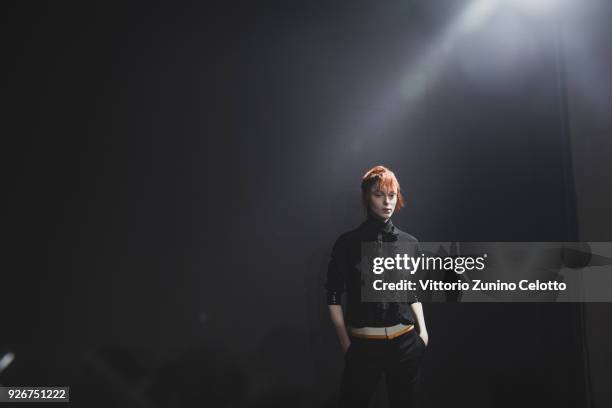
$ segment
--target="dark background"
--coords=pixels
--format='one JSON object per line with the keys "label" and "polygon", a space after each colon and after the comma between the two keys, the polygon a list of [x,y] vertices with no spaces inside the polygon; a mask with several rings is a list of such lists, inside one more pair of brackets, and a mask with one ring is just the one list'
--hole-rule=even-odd
{"label": "dark background", "polygon": [[[362,222],[358,184],[365,170],[380,163],[397,173],[408,205],[393,218],[396,225],[424,241],[610,241],[610,91],[612,31],[606,19],[612,8],[603,2],[584,2],[584,8],[557,8],[553,14],[535,17],[516,13],[512,20],[523,36],[512,41],[513,58],[494,64],[506,47],[483,28],[455,41],[451,52],[424,68],[419,66],[469,1],[357,1],[343,2],[128,5],[47,3],[3,5],[3,142],[6,210],[5,233],[11,243],[2,273],[2,317],[0,348],[14,351],[17,359],[0,377],[4,385],[70,385],[74,406],[323,406],[334,404],[343,358],[328,317],[323,286],[328,255],[336,236]],[[605,407],[612,401],[609,389],[609,304],[425,304],[430,343],[423,365],[421,388],[426,406],[503,406]],[[426,81],[418,97],[406,91],[406,77]],[[385,394],[379,391],[372,406],[383,406]],[[506,24],[501,10],[490,24]]]}

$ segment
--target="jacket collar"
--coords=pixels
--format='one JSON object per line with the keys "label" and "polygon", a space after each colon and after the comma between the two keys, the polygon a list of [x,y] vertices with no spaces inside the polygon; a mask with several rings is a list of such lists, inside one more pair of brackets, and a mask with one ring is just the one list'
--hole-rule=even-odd
{"label": "jacket collar", "polygon": [[391,219],[385,222],[368,213],[368,219],[361,224],[361,228],[366,232],[368,236],[375,236],[380,233],[391,236],[395,238],[398,236],[397,228],[393,224]]}

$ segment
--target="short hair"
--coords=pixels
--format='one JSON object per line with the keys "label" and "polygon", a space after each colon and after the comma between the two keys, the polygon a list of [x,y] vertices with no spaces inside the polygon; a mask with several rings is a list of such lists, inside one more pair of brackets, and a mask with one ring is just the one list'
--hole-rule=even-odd
{"label": "short hair", "polygon": [[395,208],[395,211],[399,211],[404,205],[404,199],[400,191],[400,185],[394,173],[389,169],[381,165],[377,165],[366,172],[363,177],[361,182],[362,198],[362,203],[367,213],[369,206],[369,195],[373,185],[382,190],[397,189],[397,200]]}

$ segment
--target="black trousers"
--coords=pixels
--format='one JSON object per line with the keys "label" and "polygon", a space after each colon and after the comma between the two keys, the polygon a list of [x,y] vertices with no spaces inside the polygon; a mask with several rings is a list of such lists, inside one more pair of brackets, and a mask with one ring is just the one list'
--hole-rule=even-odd
{"label": "black trousers", "polygon": [[374,339],[352,338],[351,344],[345,354],[345,364],[341,383],[340,396],[340,406],[343,408],[347,407],[356,408],[360,407],[367,408],[373,394],[383,374],[385,374],[390,408],[410,408],[415,406],[416,400],[416,389],[419,373],[419,365],[426,348],[423,341],[415,330],[411,331],[393,339]]}

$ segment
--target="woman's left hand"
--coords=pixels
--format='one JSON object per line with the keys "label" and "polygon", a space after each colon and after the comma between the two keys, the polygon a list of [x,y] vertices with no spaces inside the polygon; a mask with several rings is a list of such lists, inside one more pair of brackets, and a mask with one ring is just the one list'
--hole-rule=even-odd
{"label": "woman's left hand", "polygon": [[428,337],[428,333],[426,332],[420,332],[419,335],[423,341],[426,347],[428,344],[429,339]]}

